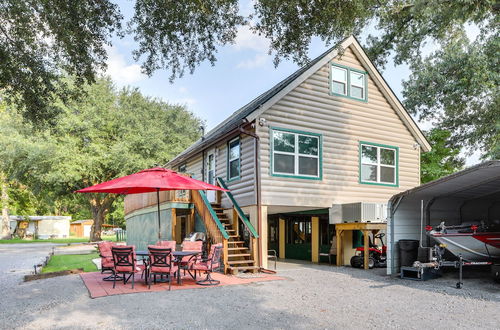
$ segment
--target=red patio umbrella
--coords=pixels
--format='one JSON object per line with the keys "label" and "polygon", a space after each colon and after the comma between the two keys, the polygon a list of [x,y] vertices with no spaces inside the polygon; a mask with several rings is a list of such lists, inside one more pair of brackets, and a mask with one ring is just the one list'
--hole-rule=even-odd
{"label": "red patio umbrella", "polygon": [[157,192],[158,212],[158,220],[159,230],[158,235],[161,239],[160,220],[160,205],[159,192],[171,190],[212,190],[229,191],[220,187],[203,182],[178,173],[171,170],[159,167],[143,170],[134,174],[118,178],[75,191],[79,193],[104,193],[127,194],[134,194],[152,192]]}

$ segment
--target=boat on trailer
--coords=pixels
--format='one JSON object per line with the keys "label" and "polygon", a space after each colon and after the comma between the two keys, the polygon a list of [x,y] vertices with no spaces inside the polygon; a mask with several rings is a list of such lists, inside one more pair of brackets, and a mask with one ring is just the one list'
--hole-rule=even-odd
{"label": "boat on trailer", "polygon": [[445,247],[450,252],[457,257],[461,256],[465,260],[471,262],[479,262],[490,261],[496,263],[500,263],[500,231],[496,227],[489,227],[482,223],[478,223],[464,224],[456,226],[446,226],[443,221],[440,225],[434,228],[430,227],[427,228],[427,234],[437,242]]}

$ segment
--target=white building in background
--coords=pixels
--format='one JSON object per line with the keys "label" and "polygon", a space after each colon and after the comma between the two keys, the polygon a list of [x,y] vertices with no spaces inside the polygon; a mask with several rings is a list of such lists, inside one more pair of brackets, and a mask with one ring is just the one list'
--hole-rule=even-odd
{"label": "white building in background", "polygon": [[17,228],[25,231],[24,234],[25,237],[34,237],[39,239],[62,238],[68,238],[70,235],[70,226],[71,216],[16,216],[10,216],[11,233],[14,234]]}

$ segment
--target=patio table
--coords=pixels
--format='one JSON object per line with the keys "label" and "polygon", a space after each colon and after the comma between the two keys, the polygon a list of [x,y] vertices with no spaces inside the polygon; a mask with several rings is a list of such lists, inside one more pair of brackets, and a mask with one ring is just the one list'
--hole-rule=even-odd
{"label": "patio table", "polygon": [[[192,251],[174,251],[173,250],[172,255],[174,258],[173,262],[177,264],[179,266],[182,261],[183,258],[187,256],[194,256],[199,254],[202,252]],[[149,251],[143,250],[140,250],[136,251],[136,256],[144,257],[143,258],[143,259],[149,255]],[[177,275],[177,283],[181,285],[181,274],[180,272],[181,268],[179,267],[178,266]],[[192,277],[191,273],[190,274]]]}

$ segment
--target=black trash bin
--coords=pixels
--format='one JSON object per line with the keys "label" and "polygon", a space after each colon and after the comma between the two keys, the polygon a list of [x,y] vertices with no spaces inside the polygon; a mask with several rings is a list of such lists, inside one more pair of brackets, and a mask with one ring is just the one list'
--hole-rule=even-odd
{"label": "black trash bin", "polygon": [[418,240],[402,239],[403,240],[399,240],[399,244],[400,264],[402,266],[412,266],[414,262],[418,259],[418,252],[419,242]]}

